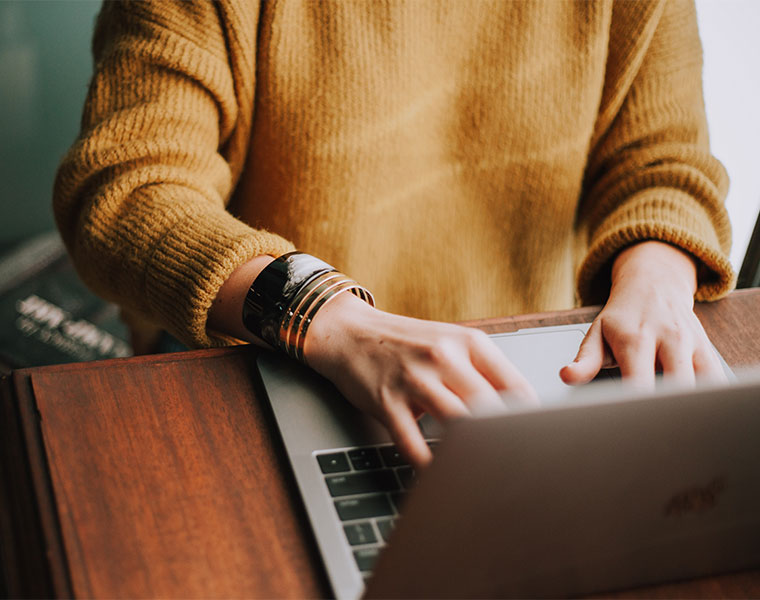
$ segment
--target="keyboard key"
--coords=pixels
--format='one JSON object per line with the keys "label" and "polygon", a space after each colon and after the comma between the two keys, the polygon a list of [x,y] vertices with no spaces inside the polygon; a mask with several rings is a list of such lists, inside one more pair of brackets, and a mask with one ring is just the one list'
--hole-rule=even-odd
{"label": "keyboard key", "polygon": [[364,572],[371,571],[378,556],[380,548],[363,548],[354,551],[354,556],[359,570]]}
{"label": "keyboard key", "polygon": [[344,531],[348,540],[350,545],[357,545],[377,542],[377,537],[375,534],[370,522],[360,522],[358,523],[348,524],[344,526]]}
{"label": "keyboard key", "polygon": [[398,490],[399,486],[392,470],[385,469],[383,470],[371,471],[332,476],[325,478],[331,496],[336,497],[340,496],[361,494],[375,492],[386,492]]}
{"label": "keyboard key", "polygon": [[409,489],[413,486],[416,481],[416,473],[412,467],[402,467],[398,469],[397,468],[396,472],[398,476],[401,483],[405,489]]}
{"label": "keyboard key", "polygon": [[408,465],[408,462],[406,461],[398,450],[396,446],[384,446],[379,449],[381,455],[386,466],[391,467],[403,466]]}
{"label": "keyboard key", "polygon": [[395,519],[378,519],[376,522],[379,531],[384,541],[388,542],[391,533],[395,525]]}
{"label": "keyboard key", "polygon": [[344,499],[335,501],[335,506],[341,520],[345,521],[349,520],[364,519],[375,517],[389,516],[393,516],[393,510],[386,496],[384,495],[375,495],[356,498]]}
{"label": "keyboard key", "polygon": [[371,447],[369,448],[360,448],[349,451],[348,456],[354,469],[361,470],[378,469],[382,467],[379,455],[377,449]]}
{"label": "keyboard key", "polygon": [[331,473],[350,471],[350,467],[345,452],[339,452],[337,453],[325,454],[317,455],[317,460],[320,466],[322,473],[326,474]]}

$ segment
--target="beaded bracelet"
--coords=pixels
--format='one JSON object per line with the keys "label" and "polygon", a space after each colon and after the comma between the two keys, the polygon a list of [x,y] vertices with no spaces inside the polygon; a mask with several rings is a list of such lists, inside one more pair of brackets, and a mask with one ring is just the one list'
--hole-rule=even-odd
{"label": "beaded bracelet", "polygon": [[369,291],[328,264],[310,255],[297,251],[280,256],[269,264],[257,277],[251,285],[244,302],[242,316],[245,327],[252,333],[275,348],[282,350],[294,359],[305,362],[304,348],[307,331],[315,315],[327,302],[343,291],[350,291],[374,307],[374,298]]}

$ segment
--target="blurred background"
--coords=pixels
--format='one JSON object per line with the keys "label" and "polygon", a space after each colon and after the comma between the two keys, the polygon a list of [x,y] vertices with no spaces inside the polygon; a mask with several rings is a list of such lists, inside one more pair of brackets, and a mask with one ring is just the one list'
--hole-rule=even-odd
{"label": "blurred background", "polygon": [[96,1],[53,0],[49,1],[0,0],[0,242],[8,244],[54,227],[50,203],[53,180],[58,161],[77,134],[80,115],[92,66],[90,43],[94,20],[100,6]]}
{"label": "blurred background", "polygon": [[757,0],[696,0],[698,20],[704,51],[704,91],[713,154],[722,161],[728,172],[731,180],[727,203],[734,233],[731,262],[738,271],[749,242],[753,227],[760,211],[760,153],[757,148],[760,137],[760,114],[757,109],[760,97],[760,4]]}
{"label": "blurred background", "polygon": [[[0,0],[0,252],[15,247],[24,240],[54,228],[50,202],[53,179],[58,161],[75,137],[92,66],[89,47],[93,24],[101,3],[94,0]],[[713,150],[729,171],[731,183],[727,204],[734,230],[734,243],[731,259],[738,271],[760,209],[760,160],[756,145],[760,137],[760,113],[756,108],[760,95],[760,10],[759,0],[696,0],[705,58],[705,96]],[[0,267],[0,293],[10,277]]]}

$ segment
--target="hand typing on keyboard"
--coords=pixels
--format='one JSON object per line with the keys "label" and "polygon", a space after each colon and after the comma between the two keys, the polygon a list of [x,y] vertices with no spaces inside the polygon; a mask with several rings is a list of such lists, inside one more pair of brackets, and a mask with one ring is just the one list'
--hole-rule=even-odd
{"label": "hand typing on keyboard", "polygon": [[508,390],[530,402],[535,402],[535,394],[529,383],[486,335],[480,331],[455,325],[421,320],[390,314],[372,308],[351,294],[341,294],[320,311],[311,325],[305,348],[306,363],[334,383],[352,403],[374,416],[386,426],[400,451],[416,468],[425,465],[432,456],[415,420],[425,412],[440,421],[466,416],[481,410],[491,412],[504,408],[498,392]]}
{"label": "hand typing on keyboard", "polygon": [[665,375],[693,385],[696,376],[725,381],[725,375],[719,360],[700,322],[693,311],[694,297],[697,287],[697,270],[692,258],[678,248],[656,241],[647,241],[628,248],[619,254],[613,265],[611,278],[612,286],[607,303],[590,328],[574,362],[561,370],[562,379],[569,384],[587,383],[603,368],[618,365],[623,378],[644,387],[654,386],[656,368]]}

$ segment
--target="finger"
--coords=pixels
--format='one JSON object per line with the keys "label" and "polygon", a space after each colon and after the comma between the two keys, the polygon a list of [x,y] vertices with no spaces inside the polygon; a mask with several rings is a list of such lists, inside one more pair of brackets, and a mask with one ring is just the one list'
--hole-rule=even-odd
{"label": "finger", "polygon": [[695,350],[693,357],[693,364],[695,373],[697,377],[710,381],[721,382],[727,381],[728,379],[719,358],[711,345],[703,345]]}
{"label": "finger", "polygon": [[627,336],[616,345],[611,348],[619,366],[622,378],[632,385],[648,389],[654,388],[655,380],[655,359],[656,351],[654,339],[646,335],[640,334],[636,336]]}
{"label": "finger", "polygon": [[[482,343],[478,343],[471,349],[470,358],[473,366],[487,382],[493,390],[509,391],[514,393],[530,404],[536,404],[539,400],[533,387],[523,375],[491,340],[487,339]],[[499,398],[499,403],[503,406],[503,402]]]}
{"label": "finger", "polygon": [[415,404],[439,421],[470,416],[470,410],[462,398],[436,378],[432,378],[428,380],[418,380],[412,392]]}
{"label": "finger", "polygon": [[406,405],[399,404],[396,410],[385,414],[384,423],[401,454],[406,457],[414,467],[419,469],[429,464],[432,459],[432,454],[421,432],[417,422]]}
{"label": "finger", "polygon": [[695,382],[695,377],[693,359],[693,348],[692,344],[685,342],[680,343],[661,343],[657,356],[664,375],[680,383],[693,386]]}
{"label": "finger", "polygon": [[595,320],[590,327],[580,346],[574,361],[560,370],[560,376],[564,383],[571,385],[575,385],[587,383],[593,379],[599,372],[603,368],[614,364],[604,341],[602,333],[602,320]]}
{"label": "finger", "polygon": [[448,370],[443,376],[443,382],[468,408],[471,413],[480,415],[504,412],[505,406],[500,395],[494,388],[472,364],[467,366]]}

